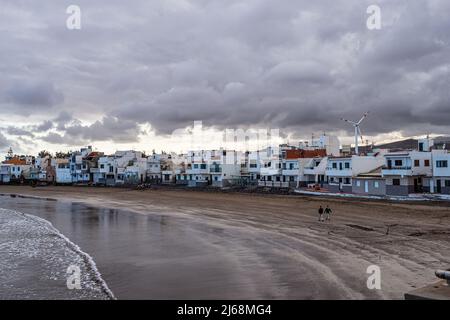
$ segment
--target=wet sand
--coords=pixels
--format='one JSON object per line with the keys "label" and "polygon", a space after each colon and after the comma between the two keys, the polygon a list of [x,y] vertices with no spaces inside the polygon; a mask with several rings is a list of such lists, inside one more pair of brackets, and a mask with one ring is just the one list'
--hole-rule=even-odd
{"label": "wet sand", "polygon": [[[91,300],[102,299],[113,299],[114,297],[99,274],[97,269],[91,258],[55,229],[46,221],[31,215],[26,215],[16,211],[0,209],[0,300],[7,299],[87,299]],[[79,290],[73,288],[69,289],[67,282],[72,273],[67,274],[67,270],[70,266],[77,268],[80,272]]]}
{"label": "wet sand", "polygon": [[[148,259],[156,259],[160,264],[148,266],[146,270],[160,273],[155,279],[161,279],[151,294],[146,294],[144,288],[138,289],[140,298],[234,298],[341,299],[386,298],[401,299],[404,293],[413,289],[436,281],[433,273],[435,269],[444,269],[450,267],[450,207],[445,203],[393,203],[373,201],[316,198],[300,196],[279,196],[174,190],[168,189],[139,191],[124,189],[73,187],[38,187],[0,186],[0,193],[9,193],[79,202],[92,206],[132,211],[143,215],[169,219],[173,227],[161,233],[158,238],[163,243],[168,236],[167,246],[156,252],[151,252],[140,260],[143,264]],[[381,290],[369,290],[366,286],[366,268],[373,263],[381,267]],[[317,221],[317,206],[329,204],[333,210],[332,221],[323,223]],[[96,256],[96,252],[90,252],[74,241],[93,257],[102,273],[102,262]],[[115,274],[105,274],[104,279],[119,299],[121,295],[114,291],[114,287],[108,279]],[[158,297],[157,287],[162,288]],[[186,241],[186,247],[179,245]],[[176,274],[181,270],[186,270],[181,274]]]}

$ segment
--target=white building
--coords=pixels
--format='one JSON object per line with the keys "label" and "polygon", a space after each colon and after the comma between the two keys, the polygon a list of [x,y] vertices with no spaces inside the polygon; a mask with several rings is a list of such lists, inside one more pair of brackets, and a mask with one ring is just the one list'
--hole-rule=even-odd
{"label": "white building", "polygon": [[432,177],[430,180],[430,192],[434,193],[443,194],[450,194],[450,166],[449,168],[450,160],[450,155],[449,151],[445,150],[432,150],[431,154],[432,162]]}
{"label": "white building", "polygon": [[153,154],[147,157],[147,168],[146,177],[148,182],[155,183],[161,183],[162,178],[161,174],[162,172],[161,167],[161,163],[162,155],[154,153]]}
{"label": "white building", "polygon": [[60,158],[56,158],[55,161],[56,182],[58,184],[71,184],[72,182],[72,174],[69,159]]}
{"label": "white building", "polygon": [[241,178],[241,160],[244,159],[244,154],[233,150],[214,150],[210,152],[209,167],[211,176],[212,186],[219,187],[226,187],[236,185],[240,182]]}
{"label": "white building", "polygon": [[352,193],[352,178],[360,174],[369,172],[383,166],[384,162],[383,152],[379,152],[370,155],[364,156],[357,155],[337,157],[328,157],[327,167],[325,173],[328,179],[328,189],[332,192],[345,192]]}
{"label": "white building", "polygon": [[178,155],[174,153],[170,154],[161,154],[161,183],[166,184],[173,184],[177,183],[177,179],[180,175],[185,173],[185,166],[186,160],[185,155]]}
{"label": "white building", "polygon": [[283,155],[282,164],[282,185],[293,188],[304,187],[308,185],[310,178],[305,172],[305,170],[310,169],[312,164],[312,161],[318,157],[323,157],[327,154],[325,149],[295,149],[293,150],[286,150]]}
{"label": "white building", "polygon": [[403,196],[407,196],[408,194],[415,193],[430,192],[430,183],[433,172],[432,167],[432,154],[428,151],[420,152],[422,151],[413,150],[415,151],[406,151],[392,152],[385,154],[385,163],[382,171],[382,175],[385,179],[386,183],[386,195]]}
{"label": "white building", "polygon": [[281,149],[284,147],[267,147],[266,149],[259,152],[261,164],[260,171],[260,179],[258,182],[258,187],[276,187],[274,188],[288,187],[288,184],[282,184],[282,152],[285,151]]}
{"label": "white building", "polygon": [[328,157],[316,157],[309,160],[309,163],[305,165],[303,172],[304,172],[305,179],[307,183],[307,186],[311,187],[316,186],[323,187],[327,187],[328,183],[328,179],[326,175],[326,171],[328,163]]}
{"label": "white building", "polygon": [[315,150],[322,149],[326,150],[326,155],[331,156],[340,156],[340,143],[339,139],[335,136],[331,136],[324,134],[317,138],[313,138],[311,142],[305,141],[299,143],[299,148],[305,150]]}
{"label": "white building", "polygon": [[11,164],[1,164],[0,167],[0,183],[4,183],[5,184],[10,183],[11,179]]}
{"label": "white building", "polygon": [[146,180],[147,166],[147,158],[139,151],[128,150],[126,151],[117,151],[114,155],[115,177],[115,185],[132,184],[137,184],[142,183]]}
{"label": "white building", "polygon": [[86,184],[90,182],[90,174],[89,167],[87,162],[84,158],[92,152],[92,146],[88,146],[88,147],[79,149],[81,151],[72,152],[69,161],[72,178],[72,183]]}

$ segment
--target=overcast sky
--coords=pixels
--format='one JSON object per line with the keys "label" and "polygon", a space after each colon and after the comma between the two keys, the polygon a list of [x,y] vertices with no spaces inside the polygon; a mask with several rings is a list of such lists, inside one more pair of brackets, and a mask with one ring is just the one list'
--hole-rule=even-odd
{"label": "overcast sky", "polygon": [[[364,135],[375,142],[406,136],[450,133],[450,0],[394,0],[378,1],[344,0],[306,1],[296,0],[192,0],[93,1],[89,0],[54,1],[0,0],[0,154],[10,146],[17,152],[30,153],[45,149],[53,151],[70,149],[89,144],[109,152],[116,149],[135,148],[139,150],[183,149],[169,135],[174,130],[191,126],[194,120],[203,120],[203,126],[217,132],[226,128],[277,128],[292,142],[325,132],[338,135],[348,143],[353,129],[339,119],[343,117],[358,120],[367,109],[372,112],[362,127]],[[366,7],[376,3],[381,9],[382,30],[368,30]],[[68,30],[66,7],[76,3],[81,9],[81,30]]]}

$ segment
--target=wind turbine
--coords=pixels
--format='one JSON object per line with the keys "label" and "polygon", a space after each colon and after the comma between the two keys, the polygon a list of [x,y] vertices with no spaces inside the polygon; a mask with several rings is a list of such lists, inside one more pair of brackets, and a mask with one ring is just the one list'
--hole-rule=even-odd
{"label": "wind turbine", "polygon": [[361,136],[361,140],[363,141],[362,134],[360,129],[360,125],[364,119],[368,116],[369,112],[366,112],[359,121],[356,122],[342,118],[340,119],[342,120],[349,123],[354,126],[355,138],[355,154],[357,155],[359,154],[358,143],[358,135]]}

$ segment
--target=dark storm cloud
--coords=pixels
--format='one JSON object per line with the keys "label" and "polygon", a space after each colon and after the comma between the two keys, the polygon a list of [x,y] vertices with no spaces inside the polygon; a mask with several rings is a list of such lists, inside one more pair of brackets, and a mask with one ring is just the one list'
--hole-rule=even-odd
{"label": "dark storm cloud", "polygon": [[113,141],[125,143],[130,142],[138,142],[138,136],[141,132],[135,121],[120,120],[114,117],[107,116],[90,125],[83,125],[79,124],[71,125],[65,127],[65,139],[80,139],[86,141]]}
{"label": "dark storm cloud", "polygon": [[6,129],[6,133],[10,135],[19,136],[23,136],[34,137],[34,134],[29,131],[25,129],[11,126]]}
{"label": "dark storm cloud", "polygon": [[29,83],[25,81],[21,81],[15,83],[8,88],[5,93],[5,101],[17,106],[22,107],[51,107],[62,102],[63,100],[63,94],[56,89],[52,83],[45,82],[35,83]]}
{"label": "dark storm cloud", "polygon": [[70,142],[67,140],[65,140],[63,136],[57,133],[52,132],[40,138],[42,140],[49,143],[54,144],[67,144]]}
{"label": "dark storm cloud", "polygon": [[373,135],[398,131],[408,134],[449,131],[450,123],[449,103],[450,69],[450,2],[446,0],[424,1],[414,0],[378,1],[382,15],[382,30],[371,31],[366,28],[366,9],[374,1],[346,0],[302,1],[297,0],[271,1],[252,0],[244,1],[211,0],[207,1],[134,1],[130,4],[120,1],[77,1],[82,11],[82,30],[70,31],[65,28],[65,8],[72,2],[32,1],[17,2],[5,0],[0,15],[0,31],[2,35],[0,58],[0,104],[0,111],[26,116],[47,116],[48,122],[36,121],[36,131],[59,130],[44,137],[48,142],[59,143],[65,140],[136,142],[140,133],[139,125],[148,123],[159,133],[169,133],[175,129],[189,125],[195,120],[202,120],[206,126],[225,128],[269,126],[306,136],[315,131],[352,130],[340,117],[358,120],[365,111],[372,111],[362,129],[367,134]]}

